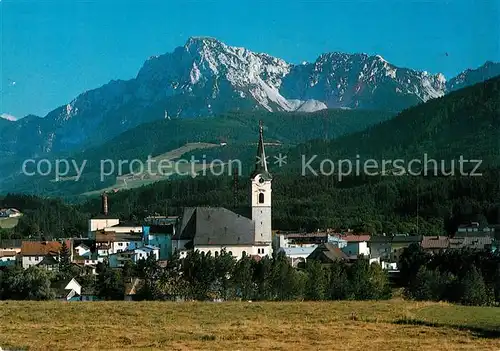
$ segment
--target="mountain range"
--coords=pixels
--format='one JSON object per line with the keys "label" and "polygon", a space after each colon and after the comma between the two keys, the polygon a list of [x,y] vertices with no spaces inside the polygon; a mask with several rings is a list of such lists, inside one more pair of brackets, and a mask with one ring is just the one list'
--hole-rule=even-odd
{"label": "mountain range", "polygon": [[97,146],[132,128],[154,120],[212,116],[231,111],[312,112],[328,108],[379,110],[395,113],[414,105],[442,96],[449,91],[461,88],[500,74],[500,63],[489,62],[475,70],[467,70],[447,83],[444,76],[395,66],[378,55],[331,53],[321,55],[314,63],[291,64],[282,59],[225,44],[213,38],[203,37],[194,37],[170,53],[151,57],[145,62],[135,78],[127,81],[115,80],[96,89],[84,92],[67,104],[54,109],[43,118],[31,115],[16,121],[0,120],[0,155],[5,159],[25,157],[38,157],[48,154],[74,151]]}

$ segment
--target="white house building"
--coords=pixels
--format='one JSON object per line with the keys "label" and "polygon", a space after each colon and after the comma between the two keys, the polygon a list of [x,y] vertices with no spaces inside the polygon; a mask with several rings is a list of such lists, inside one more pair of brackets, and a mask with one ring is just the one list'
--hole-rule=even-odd
{"label": "white house building", "polygon": [[177,250],[184,257],[188,250],[198,250],[202,252],[210,252],[214,255],[224,249],[237,258],[241,258],[243,254],[261,257],[272,254],[272,235],[271,220],[272,198],[272,177],[268,170],[264,147],[262,123],[259,127],[259,138],[256,167],[251,176],[250,192],[251,218],[244,217],[227,209],[218,207],[207,207],[185,208],[180,224],[180,228],[173,237],[172,244],[172,250]]}
{"label": "white house building", "polygon": [[156,259],[154,260],[159,260],[160,251],[158,247],[155,247],[150,245],[146,245],[137,248],[125,251],[119,252],[114,253],[109,255],[109,266],[112,268],[122,268],[126,261],[137,263],[140,259],[146,259],[151,255]]}
{"label": "white house building", "polygon": [[143,246],[143,240],[142,235],[138,234],[131,233],[107,232],[102,231],[96,233],[96,247],[98,254],[103,256],[134,249]]}
{"label": "white house building", "polygon": [[346,235],[340,237],[346,241],[346,245],[341,248],[344,253],[350,258],[356,258],[360,255],[362,255],[369,259],[370,255],[370,249],[368,244],[370,240],[371,236],[369,235]]}
{"label": "white house building", "polygon": [[51,289],[56,293],[56,298],[67,301],[80,296],[82,288],[80,284],[73,278],[66,280],[60,281],[52,284]]}
{"label": "white house building", "polygon": [[283,247],[278,250],[281,251],[289,258],[290,263],[293,267],[297,267],[300,263],[306,263],[307,259],[308,256],[315,250],[317,246],[315,244],[314,246],[296,247]]}
{"label": "white house building", "polygon": [[15,265],[17,258],[17,253],[14,251],[4,251],[0,250],[0,267],[7,266]]}
{"label": "white house building", "polygon": [[[40,264],[44,259],[49,260],[58,260],[60,251],[62,246],[61,242],[57,241],[23,241],[21,247],[22,267],[25,269]],[[72,260],[72,254],[71,241],[67,239],[66,244],[71,255],[70,259]]]}
{"label": "white house building", "polygon": [[9,208],[5,209],[0,209],[0,218],[12,218],[19,217],[23,214],[20,211],[14,208]]}
{"label": "white house building", "polygon": [[76,254],[80,257],[86,257],[90,256],[91,252],[90,248],[86,245],[82,243],[82,244],[77,245],[74,249]]}

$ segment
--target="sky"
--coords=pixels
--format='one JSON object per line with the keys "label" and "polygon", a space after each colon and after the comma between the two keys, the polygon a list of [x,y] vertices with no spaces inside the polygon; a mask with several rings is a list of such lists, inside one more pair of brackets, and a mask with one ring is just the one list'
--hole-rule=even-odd
{"label": "sky", "polygon": [[51,110],[69,102],[82,92],[98,87],[113,79],[132,79],[148,57],[173,51],[175,47],[183,45],[190,36],[213,36],[229,45],[245,47],[253,51],[264,52],[292,63],[315,60],[321,53],[336,51],[355,53],[379,54],[394,65],[443,74],[449,79],[465,69],[478,67],[487,60],[500,61],[500,0],[417,1],[407,0],[282,1],[234,0],[230,1],[108,0],[0,0],[0,114],[5,117],[20,118],[29,114],[44,116]]}

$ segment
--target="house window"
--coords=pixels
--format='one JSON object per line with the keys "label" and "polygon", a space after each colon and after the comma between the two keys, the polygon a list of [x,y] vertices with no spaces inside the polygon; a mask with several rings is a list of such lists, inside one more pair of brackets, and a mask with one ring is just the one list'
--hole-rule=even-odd
{"label": "house window", "polygon": [[35,261],[39,261],[39,257],[37,255],[35,258]]}
{"label": "house window", "polygon": [[258,248],[258,254],[260,254],[260,248]]}
{"label": "house window", "polygon": [[123,246],[123,243],[119,242],[121,243],[118,243],[118,246]]}
{"label": "house window", "polygon": [[264,193],[259,193],[259,203],[262,203],[260,204],[264,203]]}

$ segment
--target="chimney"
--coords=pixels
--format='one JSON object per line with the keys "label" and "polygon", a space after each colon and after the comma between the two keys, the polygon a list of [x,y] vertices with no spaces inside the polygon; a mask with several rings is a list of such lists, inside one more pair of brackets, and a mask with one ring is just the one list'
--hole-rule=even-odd
{"label": "chimney", "polygon": [[106,216],[108,215],[108,196],[106,192],[104,192],[101,196],[102,202],[101,213]]}

